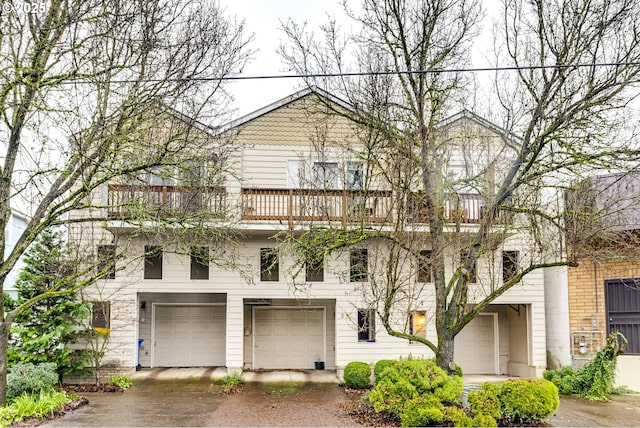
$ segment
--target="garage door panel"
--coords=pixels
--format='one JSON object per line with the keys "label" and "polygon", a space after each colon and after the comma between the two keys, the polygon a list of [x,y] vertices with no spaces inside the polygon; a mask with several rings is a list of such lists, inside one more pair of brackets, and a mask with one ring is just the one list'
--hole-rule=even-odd
{"label": "garage door panel", "polygon": [[466,326],[455,338],[454,361],[461,367],[464,373],[473,374],[495,374],[497,357],[496,352],[495,316],[491,315],[479,315]]}
{"label": "garage door panel", "polygon": [[191,305],[177,306],[168,306],[156,305],[155,310],[155,329],[154,366],[161,367],[223,366],[225,362],[226,307],[222,306]]}
{"label": "garage door panel", "polygon": [[256,309],[254,313],[255,327],[255,357],[254,364],[255,368],[286,369],[308,369],[313,368],[317,357],[324,358],[324,309],[264,309]]}

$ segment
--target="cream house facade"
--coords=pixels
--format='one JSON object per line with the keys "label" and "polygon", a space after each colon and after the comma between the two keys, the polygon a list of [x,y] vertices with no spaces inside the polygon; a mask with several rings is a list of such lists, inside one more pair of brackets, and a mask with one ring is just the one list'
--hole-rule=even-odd
{"label": "cream house facade", "polygon": [[[105,311],[94,322],[111,331],[103,363],[124,370],[146,367],[222,366],[230,372],[269,369],[321,369],[341,371],[352,360],[371,362],[403,356],[433,356],[426,346],[389,336],[356,291],[358,284],[369,281],[376,273],[372,265],[382,255],[366,245],[334,251],[316,266],[304,265],[277,240],[281,231],[298,231],[329,224],[337,228],[349,228],[351,223],[364,219],[381,226],[395,215],[392,191],[374,185],[363,191],[361,183],[368,173],[358,156],[356,132],[345,119],[318,120],[318,113],[309,114],[316,92],[305,89],[227,125],[222,132],[233,136],[233,151],[229,160],[230,167],[219,186],[198,190],[214,197],[193,201],[192,194],[176,183],[112,184],[100,195],[109,219],[93,239],[98,253],[123,252],[126,256],[117,262],[117,269],[85,292],[86,298],[98,302]],[[546,365],[546,345],[544,271],[535,271],[493,303],[456,337],[456,361],[466,373],[507,374],[518,376],[540,376]],[[236,234],[236,245],[204,238],[190,242],[173,238],[165,229],[162,235],[136,234],[136,227],[121,218],[123,200],[146,195],[156,199],[159,207],[179,204],[220,211],[220,221],[206,227]],[[428,275],[421,275],[419,263],[409,263],[408,277],[424,286],[406,328],[435,341],[433,292]],[[515,235],[507,239],[507,245],[478,261],[478,296],[482,295],[482,283],[502,268],[506,254],[525,256],[521,246],[527,237]],[[448,207],[452,227],[473,230],[483,211],[482,197],[467,192]],[[460,130],[473,129],[472,135],[496,135],[499,129],[475,115],[460,113],[441,123],[447,137],[454,141]],[[456,256],[452,250],[449,273],[453,272]],[[124,247],[115,236],[128,236]],[[462,154],[453,154],[452,159],[463,159]],[[416,227],[424,227],[416,217]]]}

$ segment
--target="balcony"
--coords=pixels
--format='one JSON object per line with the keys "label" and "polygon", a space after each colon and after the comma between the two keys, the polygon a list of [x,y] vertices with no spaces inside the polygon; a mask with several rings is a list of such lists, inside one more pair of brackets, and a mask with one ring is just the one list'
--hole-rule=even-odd
{"label": "balcony", "polygon": [[305,222],[315,221],[347,223],[364,220],[370,222],[380,223],[391,220],[393,204],[391,191],[328,190],[314,189],[270,189],[242,188],[241,193],[241,219],[246,220],[268,220],[284,222],[288,222],[290,226],[295,222]]}
{"label": "balcony", "polygon": [[[275,221],[286,222],[291,226],[294,222],[307,221],[340,222],[344,225],[350,222],[364,221],[374,223],[391,222],[394,218],[394,200],[392,191],[323,190],[317,189],[274,189],[242,188],[241,193],[241,216],[242,220]],[[448,221],[454,224],[478,224],[482,219],[486,210],[486,201],[480,194],[463,193],[450,195],[445,203],[445,214]],[[420,201],[418,196],[411,196],[407,202],[407,219],[410,224],[428,223],[426,206]],[[504,222],[504,216],[500,216],[499,222]]]}
{"label": "balcony", "polygon": [[162,185],[143,185],[109,184],[108,189],[108,216],[113,217],[125,217],[138,216],[143,213],[152,217],[171,218],[183,217],[192,214],[205,212],[215,217],[224,217],[227,199],[226,188],[214,186],[184,186]]}

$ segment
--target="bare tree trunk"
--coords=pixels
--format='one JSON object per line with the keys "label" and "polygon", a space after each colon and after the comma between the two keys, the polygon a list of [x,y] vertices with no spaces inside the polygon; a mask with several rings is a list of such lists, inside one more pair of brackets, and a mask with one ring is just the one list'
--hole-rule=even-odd
{"label": "bare tree trunk", "polygon": [[10,324],[8,324],[3,319],[0,323],[0,406],[6,406],[7,374],[7,366],[8,358],[7,354],[8,350],[8,336],[10,328]]}

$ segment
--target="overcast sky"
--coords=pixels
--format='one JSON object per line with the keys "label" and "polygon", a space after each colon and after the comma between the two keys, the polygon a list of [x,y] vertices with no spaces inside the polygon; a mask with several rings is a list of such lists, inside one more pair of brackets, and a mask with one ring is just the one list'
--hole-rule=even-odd
{"label": "overcast sky", "polygon": [[[252,49],[257,50],[252,61],[241,74],[247,76],[272,75],[284,74],[284,66],[277,52],[278,47],[285,37],[280,29],[280,20],[285,22],[290,18],[298,23],[308,22],[309,28],[316,29],[319,24],[326,22],[328,12],[340,19],[343,14],[343,9],[338,0],[221,0],[221,4],[229,14],[245,20],[246,32],[256,34]],[[267,80],[245,80],[233,82],[227,89],[236,97],[235,106],[238,110],[236,117],[249,113],[289,95],[300,87],[301,81],[296,79],[269,79]],[[489,27],[490,18],[485,19],[483,43],[479,43],[472,54],[474,66],[486,66],[487,62],[479,50],[488,48],[490,44]],[[490,0],[484,2],[489,17],[497,2]],[[344,27],[348,27],[352,24],[345,20]],[[351,4],[358,4],[356,0]]]}

